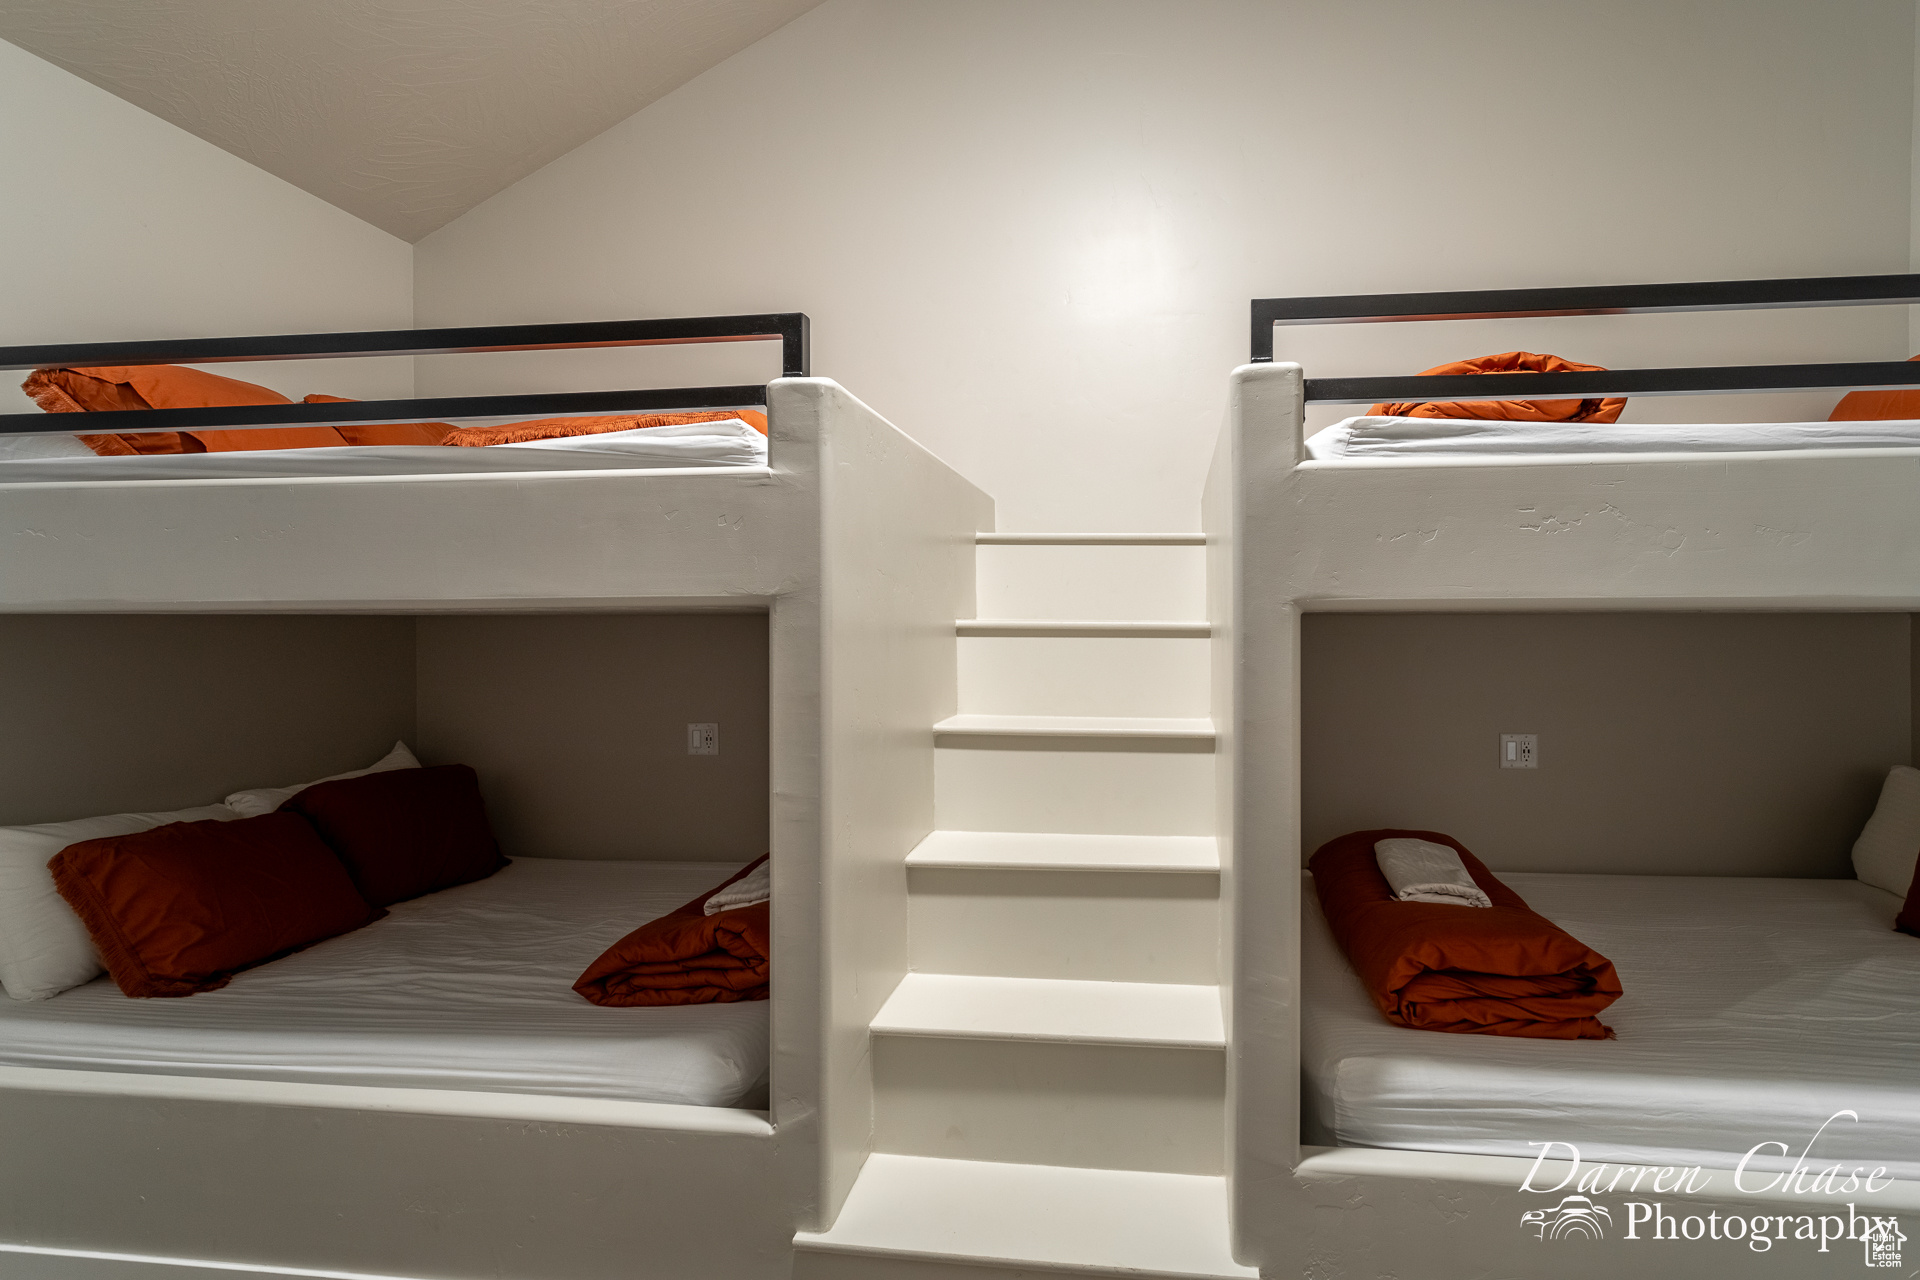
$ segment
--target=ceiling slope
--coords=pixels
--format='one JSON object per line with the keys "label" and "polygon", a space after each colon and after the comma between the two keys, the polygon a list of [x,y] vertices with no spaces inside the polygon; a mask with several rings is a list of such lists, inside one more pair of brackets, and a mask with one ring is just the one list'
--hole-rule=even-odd
{"label": "ceiling slope", "polygon": [[805,12],[821,0],[0,0],[1,37],[406,240],[416,240]]}

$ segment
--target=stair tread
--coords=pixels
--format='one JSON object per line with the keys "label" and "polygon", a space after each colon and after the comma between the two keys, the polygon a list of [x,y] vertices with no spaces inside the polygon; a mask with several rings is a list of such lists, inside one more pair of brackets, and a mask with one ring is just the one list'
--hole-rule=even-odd
{"label": "stair tread", "polygon": [[1114,835],[937,830],[929,834],[906,858],[908,868],[944,868],[990,870],[1065,870],[1198,873],[1219,871],[1218,847],[1214,837]]}
{"label": "stair tread", "polygon": [[1093,619],[1017,618],[977,618],[956,620],[956,634],[965,637],[1184,638],[1204,639],[1211,635],[1211,624],[1203,620],[1171,619]]}
{"label": "stair tread", "polygon": [[934,733],[948,735],[1082,737],[1149,737],[1211,740],[1216,734],[1210,718],[999,715],[967,713],[953,716],[936,723]]}
{"label": "stair tread", "polygon": [[1193,532],[1125,533],[1099,532],[1022,533],[1018,532],[980,532],[975,535],[977,545],[1112,545],[1205,546],[1205,534]]}
{"label": "stair tread", "polygon": [[907,974],[870,1024],[875,1033],[963,1038],[1216,1048],[1225,1046],[1219,990],[1217,986],[917,973]]}
{"label": "stair tread", "polygon": [[1227,1189],[1223,1177],[997,1163],[877,1153],[869,1156],[831,1230],[795,1234],[796,1249],[944,1260],[1029,1264],[1100,1274],[1204,1280],[1257,1280],[1257,1270],[1234,1263],[1228,1250]]}

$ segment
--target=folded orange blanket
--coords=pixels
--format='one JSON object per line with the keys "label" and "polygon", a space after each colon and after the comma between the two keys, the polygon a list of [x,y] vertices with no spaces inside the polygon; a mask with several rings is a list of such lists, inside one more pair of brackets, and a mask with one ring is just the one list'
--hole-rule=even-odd
{"label": "folded orange blanket", "polygon": [[[1414,1029],[1540,1038],[1601,1039],[1615,1035],[1596,1016],[1623,993],[1612,963],[1537,913],[1458,842],[1441,833],[1389,829],[1351,833],[1324,844],[1309,861],[1318,897],[1333,934],[1376,1004],[1389,1020]],[[1398,901],[1375,860],[1376,841],[1405,836],[1450,846],[1494,905],[1490,908]]]}
{"label": "folded orange blanket", "polygon": [[612,1007],[656,1006],[760,1000],[768,999],[770,968],[770,918],[768,902],[707,915],[703,911],[709,898],[768,861],[764,855],[720,885],[670,913],[636,929],[608,948],[579,978],[572,988],[591,1003]]}
{"label": "folded orange blanket", "polygon": [[[1610,423],[1618,420],[1627,402],[1624,398],[1568,400],[1459,402],[1451,401],[1374,404],[1369,414],[1379,416],[1521,421]],[[1422,371],[1421,376],[1435,376],[1529,372],[1603,372],[1603,367],[1572,362],[1555,355],[1515,351],[1451,363]]]}

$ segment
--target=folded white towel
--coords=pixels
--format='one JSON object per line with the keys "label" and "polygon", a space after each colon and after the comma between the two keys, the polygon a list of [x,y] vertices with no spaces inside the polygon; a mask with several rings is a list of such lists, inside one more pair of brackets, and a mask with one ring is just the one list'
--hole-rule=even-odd
{"label": "folded white towel", "polygon": [[1389,838],[1374,845],[1377,864],[1399,900],[1491,908],[1491,900],[1468,873],[1457,852],[1448,846],[1412,838]]}
{"label": "folded white towel", "polygon": [[710,916],[721,912],[750,906],[770,900],[770,862],[764,862],[754,871],[713,894],[704,906],[704,914]]}

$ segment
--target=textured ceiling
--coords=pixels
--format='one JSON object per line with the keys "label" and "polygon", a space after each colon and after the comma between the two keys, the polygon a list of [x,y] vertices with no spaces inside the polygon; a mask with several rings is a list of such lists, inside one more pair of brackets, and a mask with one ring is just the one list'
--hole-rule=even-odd
{"label": "textured ceiling", "polygon": [[418,239],[796,17],[821,0],[0,0],[0,36],[404,239]]}

